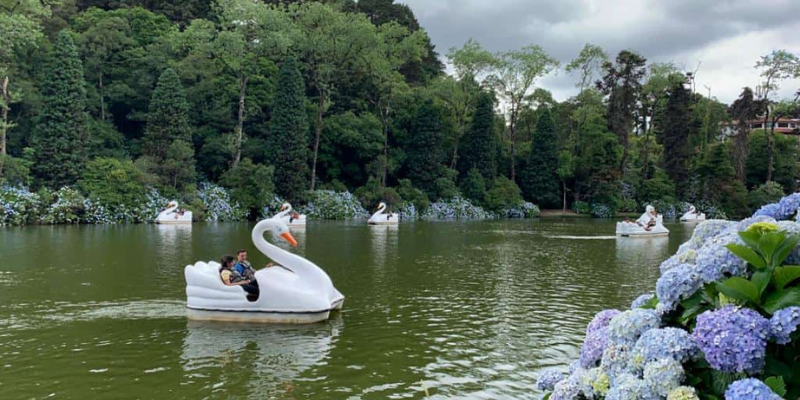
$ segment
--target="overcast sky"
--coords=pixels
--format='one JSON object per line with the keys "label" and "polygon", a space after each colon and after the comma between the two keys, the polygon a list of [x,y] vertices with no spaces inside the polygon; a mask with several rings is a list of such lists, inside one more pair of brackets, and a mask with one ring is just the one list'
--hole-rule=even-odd
{"label": "overcast sky", "polygon": [[[590,42],[601,46],[612,56],[623,49],[634,49],[651,61],[671,61],[687,70],[694,70],[698,65],[697,90],[707,93],[704,85],[711,86],[711,95],[725,102],[733,101],[744,86],[756,86],[759,82],[758,73],[753,67],[760,56],[774,49],[785,49],[800,55],[800,0],[397,0],[410,6],[443,57],[452,46],[461,46],[470,36],[492,51],[517,49],[527,44],[538,44],[564,65],[576,56],[585,43]],[[574,94],[576,77],[562,71],[541,81],[541,86],[551,91],[559,101]],[[800,87],[800,80],[783,81],[779,97],[789,97]]]}

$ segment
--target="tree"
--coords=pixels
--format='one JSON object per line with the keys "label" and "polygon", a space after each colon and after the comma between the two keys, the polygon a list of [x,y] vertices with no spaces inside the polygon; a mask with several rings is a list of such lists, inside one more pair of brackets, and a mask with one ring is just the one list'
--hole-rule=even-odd
{"label": "tree", "polygon": [[317,171],[317,162],[322,133],[324,129],[324,115],[330,103],[330,99],[334,88],[333,83],[335,78],[352,70],[354,62],[364,55],[372,46],[375,35],[375,28],[363,14],[339,12],[324,4],[310,2],[292,6],[291,10],[295,15],[295,21],[302,33],[296,46],[303,63],[302,65],[309,77],[310,85],[316,93],[313,152],[311,167],[310,190],[315,190]]}
{"label": "tree", "polygon": [[[789,192],[794,192],[799,171],[797,162],[798,156],[798,138],[790,135],[776,135],[774,145],[775,160],[774,158],[773,181],[779,184]],[[762,129],[757,129],[748,134],[749,150],[746,161],[746,186],[752,190],[759,187],[765,182],[768,170],[767,144],[766,146],[768,132]]]}
{"label": "tree", "polygon": [[486,200],[487,191],[486,186],[486,181],[477,168],[474,168],[469,170],[460,185],[460,190],[463,196],[478,205],[483,205]]}
{"label": "tree", "polygon": [[278,194],[286,200],[292,202],[300,202],[304,197],[308,170],[307,153],[307,132],[308,128],[305,111],[304,83],[296,62],[291,56],[283,64],[279,72],[277,92],[274,98],[272,106],[272,117],[270,123],[270,135],[268,141],[266,160],[274,166],[275,184]]}
{"label": "tree", "polygon": [[142,145],[143,155],[152,158],[155,163],[160,164],[166,161],[170,147],[177,139],[188,143],[192,143],[192,134],[188,114],[188,104],[180,81],[176,72],[171,68],[167,68],[161,74],[152,95],[147,116],[147,125]]}
{"label": "tree", "polygon": [[36,1],[5,1],[0,4],[0,156],[5,156],[7,152],[6,138],[8,130],[15,125],[9,120],[9,111],[12,103],[20,100],[19,96],[13,88],[11,81],[12,69],[18,60],[17,55],[28,49],[37,48],[39,41],[43,36],[40,20],[50,15],[50,8],[43,3]]}
{"label": "tree", "polygon": [[530,45],[514,51],[501,52],[496,55],[492,67],[492,73],[488,80],[489,84],[496,90],[498,95],[506,104],[506,110],[509,133],[510,153],[510,178],[513,182],[517,176],[515,167],[516,159],[517,124],[528,97],[534,91],[536,80],[557,68],[558,61],[546,54],[540,46]]}
{"label": "tree", "polygon": [[629,137],[634,128],[634,118],[643,78],[646,73],[646,59],[637,53],[627,50],[623,50],[617,55],[616,63],[604,62],[606,73],[602,79],[596,83],[598,89],[608,96],[607,111],[608,129],[617,135],[618,141],[622,146],[623,152],[619,168],[625,174],[625,168],[629,153]]}
{"label": "tree", "polygon": [[[784,50],[776,50],[769,54],[762,56],[761,60],[756,63],[755,68],[762,69],[761,76],[764,80],[757,90],[764,107],[764,126],[766,127],[770,119],[771,109],[769,106],[771,93],[778,90],[780,81],[790,78],[796,78],[800,77],[800,58]],[[773,169],[774,151],[774,125],[769,130],[767,138],[768,158],[768,166],[767,181],[771,181]]]}
{"label": "tree", "polygon": [[645,181],[651,178],[651,143],[650,136],[654,128],[660,131],[664,130],[661,125],[668,113],[666,109],[671,89],[677,85],[682,85],[687,80],[687,76],[680,72],[673,63],[653,63],[648,67],[649,75],[641,89],[638,112],[639,131],[644,133],[643,146],[640,153],[642,167],[641,179]]}
{"label": "tree", "polygon": [[489,93],[481,92],[478,96],[475,110],[470,128],[464,138],[464,145],[461,152],[460,162],[462,174],[475,168],[482,175],[485,180],[491,182],[497,174],[496,156],[497,142],[494,129],[495,125],[495,119],[493,99]]}
{"label": "tree", "polygon": [[576,59],[572,60],[565,68],[568,73],[579,72],[580,78],[576,86],[582,92],[589,89],[595,79],[595,77],[601,70],[603,66],[608,60],[608,54],[600,47],[594,44],[586,43]]}
{"label": "tree", "polygon": [[53,188],[74,184],[80,175],[83,166],[87,127],[85,119],[85,96],[82,64],[70,33],[62,30],[56,39],[51,60],[46,70],[41,89],[43,106],[36,125],[32,142],[34,153],[33,173],[41,185]]}
{"label": "tree", "polygon": [[566,212],[567,206],[567,195],[568,191],[567,186],[567,181],[575,176],[575,158],[570,151],[566,150],[559,151],[558,160],[558,166],[557,173],[562,185],[562,211]]}
{"label": "tree", "polygon": [[750,131],[749,121],[755,119],[761,109],[762,102],[755,99],[753,91],[749,87],[745,87],[737,100],[734,101],[729,108],[729,113],[734,120],[736,127],[734,136],[733,166],[736,177],[743,184],[746,180],[746,173],[745,166],[749,149],[749,144],[748,135]]}
{"label": "tree", "polygon": [[555,130],[555,126],[549,109],[544,108],[539,117],[524,175],[522,189],[526,197],[543,208],[555,208],[560,204],[558,167],[559,166],[557,140]]}
{"label": "tree", "polygon": [[669,89],[667,102],[663,115],[663,120],[657,134],[658,141],[664,148],[663,160],[666,172],[669,177],[676,185],[677,195],[683,198],[689,177],[689,164],[691,155],[689,145],[690,132],[693,128],[692,113],[690,107],[691,94],[682,82],[674,82]]}
{"label": "tree", "polygon": [[190,142],[182,139],[176,139],[167,147],[166,157],[163,163],[158,165],[157,172],[160,176],[164,185],[182,191],[194,182],[196,175],[194,154],[194,150]]}
{"label": "tree", "polygon": [[431,197],[435,197],[438,193],[436,182],[442,174],[442,168],[443,154],[441,150],[442,143],[441,116],[431,100],[425,100],[420,106],[415,117],[409,142],[406,146],[407,155],[406,160],[407,175],[414,185],[424,191]]}
{"label": "tree", "polygon": [[274,194],[273,173],[275,169],[271,166],[266,166],[262,164],[254,164],[249,158],[245,158],[234,168],[226,172],[220,179],[220,184],[230,190],[232,199],[248,210],[251,218],[256,218],[261,211],[261,209]]}
{"label": "tree", "polygon": [[701,191],[699,198],[711,204],[720,204],[728,214],[739,215],[748,211],[746,207],[746,196],[747,192],[744,186],[738,179],[731,161],[730,152],[726,143],[717,143],[710,146],[699,163],[695,171],[700,180]]}

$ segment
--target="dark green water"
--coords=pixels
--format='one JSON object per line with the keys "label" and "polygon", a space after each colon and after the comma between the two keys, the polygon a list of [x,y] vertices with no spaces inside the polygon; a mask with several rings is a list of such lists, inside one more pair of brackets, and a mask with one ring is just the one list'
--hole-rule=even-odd
{"label": "dark green water", "polygon": [[263,265],[267,259],[256,252],[249,238],[252,224],[196,224],[191,227],[145,225],[26,227],[0,230],[0,399],[422,399],[426,388],[432,399],[536,399],[536,372],[545,366],[561,365],[577,357],[585,326],[596,311],[611,307],[627,307],[636,296],[654,287],[659,265],[691,234],[691,228],[671,223],[670,238],[615,239],[613,221],[579,220],[410,223],[395,227],[370,227],[357,223],[311,223],[295,235],[300,244],[297,251],[327,270],[338,289],[347,297],[344,311],[328,323],[300,327],[188,322],[185,317],[183,267],[198,260],[216,259],[241,247],[249,249],[254,265]]}

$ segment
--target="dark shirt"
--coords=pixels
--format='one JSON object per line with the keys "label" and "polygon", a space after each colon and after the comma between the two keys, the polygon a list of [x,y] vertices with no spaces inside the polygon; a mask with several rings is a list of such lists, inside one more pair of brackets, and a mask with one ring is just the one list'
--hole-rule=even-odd
{"label": "dark shirt", "polygon": [[233,269],[241,275],[250,280],[255,279],[255,272],[248,261],[238,262],[234,265]]}

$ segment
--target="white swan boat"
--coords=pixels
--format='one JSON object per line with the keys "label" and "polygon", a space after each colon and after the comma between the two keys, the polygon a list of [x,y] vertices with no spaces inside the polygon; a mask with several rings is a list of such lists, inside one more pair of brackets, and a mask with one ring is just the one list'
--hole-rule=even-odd
{"label": "white swan boat", "polygon": [[706,217],[705,213],[701,213],[697,212],[695,206],[690,206],[689,210],[680,218],[680,222],[698,222],[705,221]]}
{"label": "white swan boat", "polygon": [[399,224],[399,214],[395,213],[384,213],[387,207],[384,202],[380,202],[376,212],[368,219],[368,224],[375,225],[394,225]]}
{"label": "white swan boat", "polygon": [[290,203],[286,202],[281,207],[280,212],[272,217],[282,220],[287,226],[294,227],[305,227],[307,219],[305,214],[292,213],[293,209]]}
{"label": "white swan boat", "polygon": [[256,248],[280,266],[257,270],[255,276],[260,288],[260,296],[254,301],[248,301],[245,291],[240,286],[224,286],[219,274],[220,264],[215,262],[199,262],[185,267],[188,318],[196,320],[245,321],[250,322],[300,324],[320,322],[328,319],[332,311],[342,309],[344,296],[334,287],[330,278],[322,269],[305,258],[282,249],[266,241],[263,236],[266,231],[270,231],[277,237],[281,237],[294,246],[298,245],[285,223],[278,219],[271,218],[260,221],[252,230],[252,239]]}
{"label": "white swan boat", "polygon": [[[663,224],[663,216],[659,214],[656,214],[655,208],[649,204],[646,208],[646,212],[635,221],[624,221],[616,223],[616,235],[626,237],[641,237],[664,236],[669,235],[669,231]],[[651,220],[655,220],[655,225],[651,227],[647,228],[648,224]]]}
{"label": "white swan boat", "polygon": [[173,200],[169,202],[166,209],[159,213],[154,222],[158,224],[192,224],[192,211],[184,211],[182,212],[178,211],[178,202]]}

